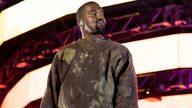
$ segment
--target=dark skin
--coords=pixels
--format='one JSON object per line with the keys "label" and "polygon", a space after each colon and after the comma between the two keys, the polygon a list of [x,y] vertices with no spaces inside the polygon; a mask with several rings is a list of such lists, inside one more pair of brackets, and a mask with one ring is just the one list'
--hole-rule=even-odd
{"label": "dark skin", "polygon": [[85,42],[89,42],[89,41],[92,35],[97,34],[101,34],[98,31],[98,29],[104,31],[106,22],[104,15],[104,11],[103,10],[98,4],[94,3],[90,3],[88,4],[84,7],[82,14],[81,12],[81,14],[82,18],[81,16],[79,23],[78,21],[78,24],[80,27],[82,33],[82,37],[87,41]]}

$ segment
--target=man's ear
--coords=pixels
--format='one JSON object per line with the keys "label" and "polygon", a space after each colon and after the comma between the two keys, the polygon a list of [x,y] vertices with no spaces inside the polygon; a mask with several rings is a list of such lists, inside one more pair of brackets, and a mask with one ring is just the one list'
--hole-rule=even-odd
{"label": "man's ear", "polygon": [[84,23],[82,19],[81,19],[79,23],[80,26],[83,27],[84,27]]}

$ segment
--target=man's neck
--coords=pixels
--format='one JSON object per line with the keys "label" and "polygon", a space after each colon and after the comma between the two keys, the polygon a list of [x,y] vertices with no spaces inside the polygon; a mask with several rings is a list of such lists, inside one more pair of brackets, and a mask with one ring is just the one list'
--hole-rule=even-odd
{"label": "man's neck", "polygon": [[82,33],[83,40],[84,39],[86,40],[89,41],[93,38],[93,34],[91,33],[85,32],[87,33]]}
{"label": "man's neck", "polygon": [[84,35],[82,36],[82,40],[83,39],[89,42],[89,41],[93,40],[98,36],[100,36],[100,34],[93,34],[88,36]]}
{"label": "man's neck", "polygon": [[97,36],[100,36],[100,34],[95,34],[88,32],[84,31],[83,33],[82,31],[82,39],[86,40],[88,42],[92,40]]}

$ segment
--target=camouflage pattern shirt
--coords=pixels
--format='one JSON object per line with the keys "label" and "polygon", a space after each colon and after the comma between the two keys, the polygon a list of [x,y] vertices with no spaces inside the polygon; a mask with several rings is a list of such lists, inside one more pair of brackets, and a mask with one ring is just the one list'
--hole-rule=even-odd
{"label": "camouflage pattern shirt", "polygon": [[55,55],[49,75],[48,80],[46,91],[44,96],[42,99],[40,107],[43,108],[138,108],[137,97],[137,83],[131,55],[127,48],[118,43],[113,41],[109,39],[104,38],[101,36],[91,36],[91,43],[87,44],[89,49],[86,55],[86,50],[82,47],[83,39],[78,40],[77,42],[73,43],[62,49]]}

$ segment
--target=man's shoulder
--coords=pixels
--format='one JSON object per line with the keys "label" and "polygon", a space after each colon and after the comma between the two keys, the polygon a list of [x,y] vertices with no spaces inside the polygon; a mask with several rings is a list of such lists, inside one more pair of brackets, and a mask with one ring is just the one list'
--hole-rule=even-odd
{"label": "man's shoulder", "polygon": [[110,39],[108,39],[104,42],[109,45],[106,46],[109,46],[112,52],[116,52],[118,54],[128,55],[131,56],[131,54],[128,48],[120,43]]}
{"label": "man's shoulder", "polygon": [[77,42],[75,41],[71,43],[70,43],[59,48],[59,52],[62,52],[68,49],[75,49],[76,47]]}
{"label": "man's shoulder", "polygon": [[76,43],[77,45],[76,41],[73,42],[67,45],[65,45],[59,48],[57,54],[56,52],[56,56],[61,56],[67,51],[71,51],[76,49]]}
{"label": "man's shoulder", "polygon": [[120,49],[127,50],[129,49],[120,43],[116,41],[109,39],[108,40],[107,38],[106,43],[110,45],[113,50],[114,48],[117,49],[115,48]]}

